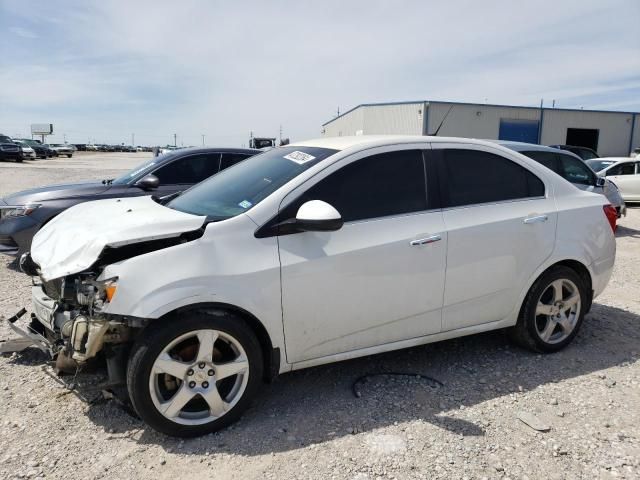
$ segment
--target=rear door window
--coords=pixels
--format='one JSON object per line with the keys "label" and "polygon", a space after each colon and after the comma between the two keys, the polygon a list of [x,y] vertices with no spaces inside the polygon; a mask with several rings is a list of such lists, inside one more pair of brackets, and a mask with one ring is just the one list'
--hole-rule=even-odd
{"label": "rear door window", "polygon": [[223,170],[251,156],[247,154],[233,153],[223,153],[221,157],[220,170]]}
{"label": "rear door window", "polygon": [[545,191],[543,182],[531,172],[510,159],[488,152],[475,150],[457,149],[446,149],[441,151],[442,155],[439,163],[440,191],[444,208],[506,201],[544,196]]}
{"label": "rear door window", "polygon": [[220,160],[220,153],[213,154],[197,154],[185,156],[175,160],[169,164],[161,167],[152,173],[157,176],[161,185],[180,184],[185,184],[190,185],[195,184],[217,173]]}
{"label": "rear door window", "polygon": [[560,169],[559,167],[556,153],[541,151],[522,151],[518,152],[534,160],[555,172],[560,174]]}

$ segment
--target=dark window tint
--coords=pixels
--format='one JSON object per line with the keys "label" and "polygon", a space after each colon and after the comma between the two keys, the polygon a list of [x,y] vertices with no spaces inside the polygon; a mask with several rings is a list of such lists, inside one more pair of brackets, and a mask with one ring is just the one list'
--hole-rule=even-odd
{"label": "dark window tint", "polygon": [[533,174],[513,161],[497,155],[480,151],[456,149],[443,150],[443,160],[441,166],[441,193],[444,206],[451,207],[503,201],[531,197],[544,196],[544,184]]}
{"label": "dark window tint", "polygon": [[409,213],[427,209],[424,167],[421,150],[409,150],[373,155],[354,162],[333,173],[309,189],[282,213],[284,218],[295,217],[298,208],[305,202],[311,200],[322,200],[334,206],[340,213],[345,222]]}
{"label": "dark window tint", "polygon": [[564,154],[559,155],[562,168],[562,177],[572,183],[588,185],[592,185],[596,182],[593,173],[589,167],[580,160],[577,159]]}
{"label": "dark window tint", "polygon": [[557,173],[559,172],[559,168],[556,154],[551,152],[539,151],[523,151],[518,153],[520,153],[534,160]]}
{"label": "dark window tint", "polygon": [[635,167],[634,163],[625,163],[613,167],[605,173],[607,176],[618,175],[631,175],[635,174]]}
{"label": "dark window tint", "polygon": [[167,165],[161,167],[152,173],[159,178],[161,185],[174,184],[193,184],[198,183],[216,173],[218,169],[220,154],[197,154],[180,158]]}
{"label": "dark window tint", "polygon": [[220,170],[223,170],[249,157],[249,155],[234,153],[223,153],[220,165]]}

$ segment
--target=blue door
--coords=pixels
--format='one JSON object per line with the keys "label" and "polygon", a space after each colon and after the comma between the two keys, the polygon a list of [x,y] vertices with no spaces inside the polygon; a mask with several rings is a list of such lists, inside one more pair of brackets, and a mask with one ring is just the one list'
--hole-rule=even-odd
{"label": "blue door", "polygon": [[536,120],[508,119],[500,119],[499,138],[501,140],[506,140],[523,142],[535,144],[538,143],[539,122]]}

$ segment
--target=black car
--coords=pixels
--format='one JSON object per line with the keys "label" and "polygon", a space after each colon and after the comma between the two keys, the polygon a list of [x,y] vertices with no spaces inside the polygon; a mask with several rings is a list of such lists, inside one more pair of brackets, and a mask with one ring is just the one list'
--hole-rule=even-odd
{"label": "black car", "polygon": [[37,158],[48,158],[56,156],[56,152],[47,145],[43,144],[38,141],[30,139],[17,139],[26,144],[34,150]]}
{"label": "black car", "polygon": [[11,160],[17,162],[23,162],[23,156],[21,147],[17,144],[9,137],[5,135],[0,134],[0,161]]}
{"label": "black car", "polygon": [[551,145],[551,147],[556,148],[563,150],[569,151],[569,152],[573,153],[585,161],[590,159],[599,158],[599,156],[597,152],[590,148],[581,146],[561,145]]}
{"label": "black car", "polygon": [[0,199],[0,253],[19,254],[29,250],[33,236],[46,223],[64,210],[74,205],[88,201],[110,198],[151,195],[162,197],[180,192],[220,171],[262,151],[252,149],[216,148],[190,148],[176,151],[151,159],[118,178],[69,184],[46,186],[12,194]]}

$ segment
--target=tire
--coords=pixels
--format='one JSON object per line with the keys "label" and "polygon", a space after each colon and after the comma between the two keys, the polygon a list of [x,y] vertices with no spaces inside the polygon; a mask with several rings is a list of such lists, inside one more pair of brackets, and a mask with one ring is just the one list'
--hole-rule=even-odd
{"label": "tire", "polygon": [[72,158],[72,155],[70,154],[67,155],[68,158]]}
{"label": "tire", "polygon": [[[532,285],[523,302],[518,319],[517,324],[508,331],[509,337],[517,344],[532,351],[542,353],[551,353],[561,350],[570,343],[578,333],[588,307],[588,295],[583,279],[571,268],[564,266],[555,266],[543,273]],[[558,295],[558,286],[561,292],[561,299]]]}
{"label": "tire", "polygon": [[22,163],[23,161],[23,159],[22,158],[19,158],[15,159],[15,162],[18,163]]}
{"label": "tire", "polygon": [[[175,437],[193,437],[215,432],[235,422],[249,405],[262,382],[263,359],[260,345],[254,333],[239,316],[225,311],[217,310],[206,313],[202,311],[191,311],[148,326],[131,350],[127,368],[127,387],[134,409],[149,426],[158,431]],[[208,338],[213,350],[201,348]],[[205,361],[201,361],[207,351],[212,352]],[[227,374],[240,368],[244,368],[241,373]],[[214,332],[219,336],[211,338],[208,332]],[[170,369],[174,374],[167,374]]]}

